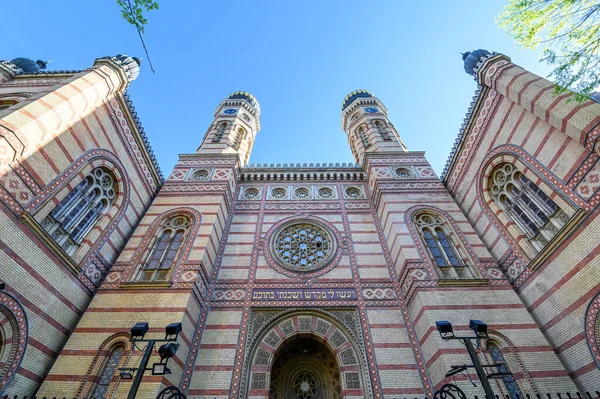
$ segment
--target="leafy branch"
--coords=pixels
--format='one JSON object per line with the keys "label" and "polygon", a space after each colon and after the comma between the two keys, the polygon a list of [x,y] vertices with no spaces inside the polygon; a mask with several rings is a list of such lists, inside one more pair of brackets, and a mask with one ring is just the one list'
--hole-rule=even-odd
{"label": "leafy branch", "polygon": [[155,73],[147,48],[142,35],[143,35],[145,26],[148,22],[143,13],[153,10],[157,10],[159,6],[158,2],[151,0],[117,0],[117,3],[121,9],[122,17],[129,23],[135,26],[142,44],[144,50],[151,70]]}
{"label": "leafy branch", "polygon": [[600,86],[600,0],[509,0],[509,4],[505,6],[496,19],[500,27],[524,48],[531,49],[542,47],[542,55],[541,60],[554,68],[550,75],[558,83],[555,91],[558,95],[570,89],[575,92],[575,100],[579,102],[586,100],[591,93]]}

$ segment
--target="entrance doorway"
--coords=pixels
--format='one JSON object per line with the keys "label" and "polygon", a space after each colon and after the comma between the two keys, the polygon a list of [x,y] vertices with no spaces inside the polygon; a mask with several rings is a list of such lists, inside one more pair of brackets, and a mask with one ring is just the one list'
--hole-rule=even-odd
{"label": "entrance doorway", "polygon": [[339,367],[334,355],[324,344],[313,338],[303,337],[291,337],[275,354],[271,372],[271,381],[269,389],[269,399],[342,399]]}

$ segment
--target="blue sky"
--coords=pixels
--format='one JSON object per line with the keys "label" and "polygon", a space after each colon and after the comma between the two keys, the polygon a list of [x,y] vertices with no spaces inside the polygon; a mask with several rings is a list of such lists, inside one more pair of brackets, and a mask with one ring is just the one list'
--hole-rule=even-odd
{"label": "blue sky", "polygon": [[[262,129],[257,136],[250,163],[329,162],[353,162],[346,137],[340,126],[341,102],[348,93],[356,89],[367,89],[380,98],[389,110],[389,116],[409,150],[423,150],[439,175],[442,169],[476,88],[474,80],[464,72],[460,52],[482,48],[504,53],[516,63],[542,76],[548,76],[549,67],[538,63],[539,53],[523,51],[495,24],[494,18],[507,0],[433,1],[423,2],[394,0],[364,1],[281,1],[218,1],[160,0],[160,9],[149,14],[145,38],[156,74],[143,62],[140,76],[128,89],[165,174],[169,173],[180,153],[194,153],[213,117],[213,113],[219,102],[233,91],[242,90],[251,92],[260,101]],[[3,38],[0,59],[11,59],[19,56],[53,60],[48,69],[84,69],[92,65],[95,58],[120,53],[144,57],[136,31],[122,19],[115,1],[54,0],[3,3],[0,30]]]}

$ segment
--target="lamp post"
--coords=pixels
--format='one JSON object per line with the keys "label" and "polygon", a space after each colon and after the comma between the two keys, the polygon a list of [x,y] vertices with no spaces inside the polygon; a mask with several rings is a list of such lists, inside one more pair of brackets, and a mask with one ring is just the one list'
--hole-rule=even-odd
{"label": "lamp post", "polygon": [[[180,344],[174,342],[177,338],[182,329],[181,323],[173,323],[168,325],[165,329],[165,338],[148,340],[143,338],[149,329],[149,326],[147,322],[136,323],[130,330],[131,336],[130,340],[135,348],[136,343],[141,342],[147,343],[141,359],[140,364],[137,368],[119,368],[122,379],[132,379],[131,371],[136,371],[127,399],[135,399],[145,371],[151,370],[153,375],[160,375],[169,374],[170,370],[166,366],[168,359],[174,356]],[[153,367],[149,368],[147,366],[153,350],[157,342],[166,344],[161,345],[158,351],[161,358],[161,362],[153,364]]]}
{"label": "lamp post", "polygon": [[487,399],[492,399],[496,397],[489,382],[488,377],[484,369],[486,367],[498,367],[498,365],[482,365],[478,357],[474,346],[471,340],[487,339],[489,338],[487,334],[487,325],[479,320],[470,320],[469,327],[475,332],[475,336],[455,336],[453,332],[452,324],[446,320],[436,321],[436,327],[442,339],[447,340],[456,339],[461,341],[465,346],[473,364],[473,365],[452,366],[451,370],[446,375],[446,377],[453,375],[465,370],[470,367],[474,367],[480,380]]}

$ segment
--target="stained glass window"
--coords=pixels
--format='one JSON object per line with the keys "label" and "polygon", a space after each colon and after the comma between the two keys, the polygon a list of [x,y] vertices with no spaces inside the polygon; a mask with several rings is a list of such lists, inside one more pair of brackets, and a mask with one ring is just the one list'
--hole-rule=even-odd
{"label": "stained glass window", "polygon": [[99,380],[98,385],[92,396],[96,399],[102,399],[107,397],[108,390],[115,374],[125,350],[124,346],[121,345],[114,348],[111,352],[109,356],[106,364],[103,370]]}
{"label": "stained glass window", "polygon": [[116,192],[116,185],[114,177],[110,172],[102,168],[95,168],[74,188],[69,192],[41,223],[42,228],[69,254],[73,253],[87,234],[115,200]]}
{"label": "stained glass window", "polygon": [[[496,364],[501,364],[501,366],[497,367],[497,371],[503,373],[509,372],[503,355],[500,349],[496,344],[492,343],[488,343],[487,348],[492,360]],[[523,398],[515,381],[512,376],[503,376],[502,380],[507,392],[511,399]]]}

